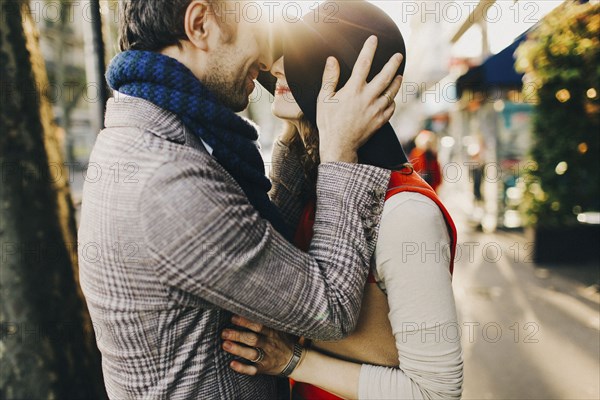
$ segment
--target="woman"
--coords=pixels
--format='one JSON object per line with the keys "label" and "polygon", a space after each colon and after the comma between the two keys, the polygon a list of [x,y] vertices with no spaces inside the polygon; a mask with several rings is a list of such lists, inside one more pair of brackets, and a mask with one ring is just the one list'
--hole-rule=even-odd
{"label": "woman", "polygon": [[[388,123],[359,152],[359,161],[396,170],[392,175],[380,223],[371,276],[366,287],[357,328],[349,337],[337,342],[314,342],[300,347],[293,338],[240,317],[234,317],[233,323],[248,330],[227,329],[223,333],[225,351],[251,362],[232,361],[231,366],[237,372],[250,375],[258,373],[277,375],[290,370],[290,365],[299,362],[289,375],[295,382],[293,390],[296,399],[350,398],[378,399],[437,398],[460,398],[462,383],[462,358],[459,333],[451,283],[456,234],[452,220],[432,189],[412,170],[392,129]],[[310,241],[316,171],[318,163],[318,133],[315,127],[317,98],[314,93],[323,83],[314,81],[328,54],[339,58],[342,71],[339,86],[343,86],[359,50],[353,43],[361,43],[371,31],[379,37],[378,53],[372,65],[372,76],[381,69],[384,60],[404,46],[398,29],[390,18],[374,6],[362,1],[337,2],[336,24],[319,24],[315,14],[327,10],[328,1],[304,17],[303,23],[289,29],[283,43],[283,56],[274,63],[271,72],[276,80],[273,113],[287,122],[287,129],[280,141],[291,150],[301,148],[306,181],[300,197],[307,200],[295,237],[297,246],[306,248]]]}

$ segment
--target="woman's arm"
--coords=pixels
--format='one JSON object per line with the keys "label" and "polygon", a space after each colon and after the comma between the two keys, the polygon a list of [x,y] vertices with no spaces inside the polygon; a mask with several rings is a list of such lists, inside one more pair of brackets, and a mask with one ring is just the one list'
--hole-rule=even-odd
{"label": "woman's arm", "polygon": [[370,399],[393,398],[434,398],[459,399],[462,392],[463,368],[460,334],[449,269],[450,238],[442,213],[433,201],[421,194],[402,192],[387,200],[384,207],[375,255],[377,274],[385,286],[390,310],[389,317],[399,356],[399,369],[394,369],[364,365],[361,370],[359,389],[359,398]]}
{"label": "woman's arm", "polygon": [[306,353],[302,361],[289,377],[296,381],[308,383],[319,387],[340,397],[347,399],[355,399],[359,397],[359,386],[358,384],[361,371],[361,365],[328,356],[313,350],[305,349]]}
{"label": "woman's arm", "polygon": [[[303,349],[301,360],[289,377],[296,381],[311,384],[345,399],[424,399],[423,394],[417,385],[400,369],[355,363],[335,358],[311,349]],[[283,369],[292,356],[293,340],[276,331],[241,318],[236,324],[254,330],[256,334],[242,331],[228,330],[224,331],[223,338],[227,340],[223,344],[224,350],[236,356],[244,358],[249,361],[256,360],[259,354],[256,348],[260,348],[264,353],[264,358],[258,363],[246,364],[239,361],[231,361],[230,367],[240,373],[252,376],[258,374],[278,375]]]}

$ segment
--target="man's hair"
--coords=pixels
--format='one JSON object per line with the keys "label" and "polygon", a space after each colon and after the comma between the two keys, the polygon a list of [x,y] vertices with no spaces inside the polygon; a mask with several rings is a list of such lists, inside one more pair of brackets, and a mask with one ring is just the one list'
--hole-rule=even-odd
{"label": "man's hair", "polygon": [[187,7],[192,0],[121,0],[120,5],[120,32],[119,45],[121,50],[143,50],[156,51],[179,42],[187,38],[184,29],[184,18]]}
{"label": "man's hair", "polygon": [[[120,0],[120,31],[119,46],[121,51],[130,50],[138,50],[157,51],[172,45],[178,45],[180,40],[187,40],[184,27],[184,19],[187,8],[192,0]],[[210,0],[213,6],[225,0]]]}

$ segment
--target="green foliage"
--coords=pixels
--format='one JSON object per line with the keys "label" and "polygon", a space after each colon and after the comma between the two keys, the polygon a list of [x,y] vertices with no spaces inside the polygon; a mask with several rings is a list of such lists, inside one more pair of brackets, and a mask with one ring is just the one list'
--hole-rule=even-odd
{"label": "green foliage", "polygon": [[531,224],[539,226],[565,226],[577,223],[576,216],[579,212],[600,211],[600,105],[599,101],[600,85],[600,4],[581,4],[569,1],[557,8],[542,21],[540,25],[517,50],[517,69],[526,73],[526,79],[535,84],[537,101],[533,130],[534,142],[531,154],[535,167],[529,170],[526,178],[527,184],[525,207]]}

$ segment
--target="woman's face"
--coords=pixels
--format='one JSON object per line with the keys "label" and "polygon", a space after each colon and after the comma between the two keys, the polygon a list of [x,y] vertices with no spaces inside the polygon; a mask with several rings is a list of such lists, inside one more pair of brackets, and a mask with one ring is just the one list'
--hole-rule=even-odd
{"label": "woman's face", "polygon": [[293,121],[299,120],[302,115],[302,111],[294,98],[287,83],[284,71],[283,57],[281,57],[272,65],[271,74],[277,78],[274,101],[272,105],[272,111],[275,116],[282,119]]}

